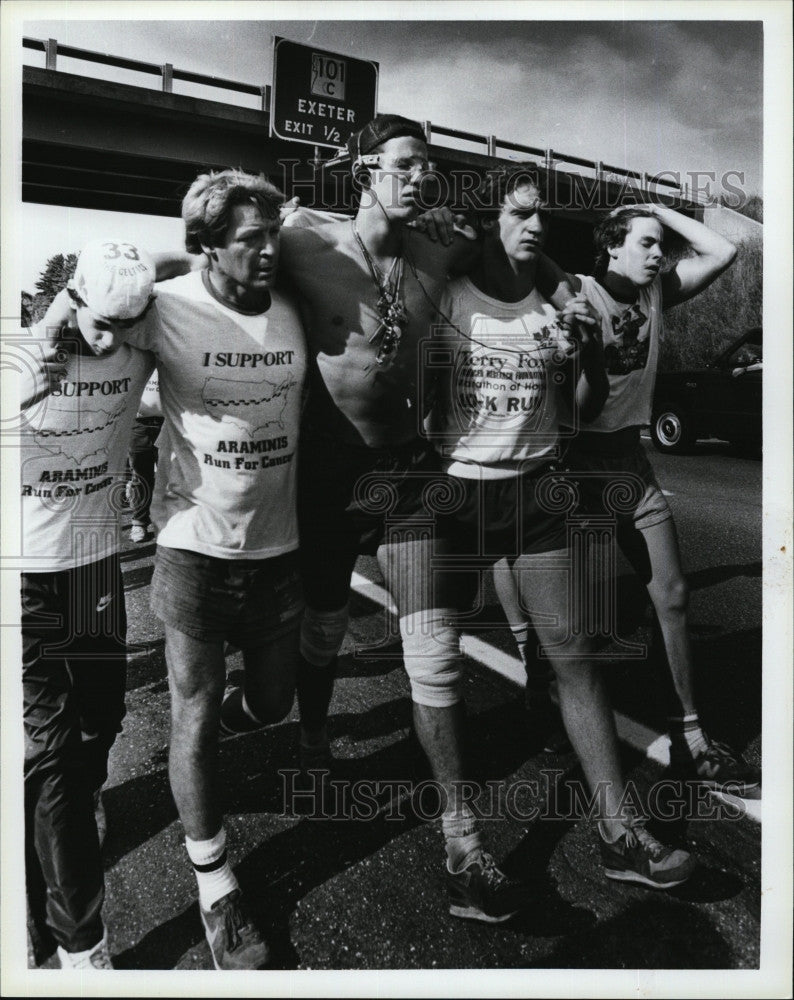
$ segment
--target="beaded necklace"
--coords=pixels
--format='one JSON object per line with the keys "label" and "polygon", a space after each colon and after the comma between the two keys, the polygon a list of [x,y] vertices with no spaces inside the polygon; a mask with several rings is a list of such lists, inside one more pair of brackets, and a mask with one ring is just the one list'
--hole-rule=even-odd
{"label": "beaded necklace", "polygon": [[403,326],[408,317],[400,297],[403,274],[403,258],[401,254],[395,258],[387,274],[383,275],[372,258],[358,232],[352,219],[353,233],[357,244],[370,272],[373,281],[379,293],[376,305],[380,324],[372,336],[367,339],[369,343],[379,343],[375,361],[381,368],[388,368],[396,356],[402,336]]}

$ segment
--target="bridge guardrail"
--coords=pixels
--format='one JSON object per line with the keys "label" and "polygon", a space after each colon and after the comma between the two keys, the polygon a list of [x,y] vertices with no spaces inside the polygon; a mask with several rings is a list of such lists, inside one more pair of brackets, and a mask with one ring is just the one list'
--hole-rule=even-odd
{"label": "bridge guardrail", "polygon": [[[117,56],[59,43],[56,39],[43,40],[25,36],[22,41],[23,47],[45,53],[46,69],[57,70],[57,59],[59,55],[69,58],[140,72],[161,77],[163,92],[173,93],[173,81],[177,80],[259,97],[262,111],[269,112],[271,87],[267,85],[256,85],[179,69],[169,63],[159,64]],[[650,190],[651,186],[673,189],[686,199],[697,202],[690,194],[688,184],[679,184],[670,178],[606,164],[549,148],[530,146],[492,136],[436,125],[427,120],[422,123],[429,144],[436,135],[484,145],[488,156],[496,158],[498,149],[541,157],[548,170],[558,163],[580,167],[593,171],[596,179],[638,180],[643,190]]]}

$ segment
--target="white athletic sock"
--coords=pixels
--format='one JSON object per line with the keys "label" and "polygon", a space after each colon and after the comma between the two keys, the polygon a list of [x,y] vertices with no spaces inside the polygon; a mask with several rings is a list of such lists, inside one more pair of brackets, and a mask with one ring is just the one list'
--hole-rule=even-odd
{"label": "white athletic sock", "polygon": [[525,622],[517,625],[513,624],[509,626],[519,651],[522,661],[525,661],[529,630],[528,629],[528,624]]}
{"label": "white athletic sock", "polygon": [[476,827],[476,819],[468,806],[464,804],[462,808],[456,811],[444,813],[441,820],[449,869],[452,872],[461,871],[472,858],[482,850],[481,836]]}
{"label": "white athletic sock", "polygon": [[206,840],[193,840],[185,837],[185,845],[196,875],[198,885],[200,904],[205,911],[210,910],[213,904],[226,895],[239,887],[237,880],[228,862],[226,847],[226,833],[222,826],[215,836]]}
{"label": "white athletic sock", "polygon": [[692,713],[681,717],[668,717],[668,730],[671,742],[671,758],[678,760],[689,760],[708,749],[708,741],[700,725],[698,713]]}

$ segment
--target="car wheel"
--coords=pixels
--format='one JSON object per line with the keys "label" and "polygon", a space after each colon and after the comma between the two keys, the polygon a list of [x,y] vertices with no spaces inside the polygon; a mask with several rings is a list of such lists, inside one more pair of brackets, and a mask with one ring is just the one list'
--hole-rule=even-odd
{"label": "car wheel", "polygon": [[651,425],[651,436],[656,449],[664,453],[683,453],[690,449],[695,439],[694,427],[688,414],[676,405],[665,405],[654,414]]}

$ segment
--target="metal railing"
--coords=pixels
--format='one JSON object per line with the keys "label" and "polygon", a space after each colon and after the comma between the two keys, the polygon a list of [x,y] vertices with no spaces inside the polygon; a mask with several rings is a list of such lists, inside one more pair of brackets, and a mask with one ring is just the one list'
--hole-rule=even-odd
{"label": "metal railing", "polygon": [[50,70],[57,70],[57,56],[61,56],[138,72],[159,76],[162,81],[162,92],[173,93],[173,81],[177,80],[255,96],[260,99],[262,110],[268,111],[270,104],[270,88],[267,84],[259,86],[228,79],[177,69],[171,63],[159,64],[125,58],[67,45],[59,44],[56,39],[41,40],[24,36],[22,47],[45,52],[45,69]]}
{"label": "metal railing", "polygon": [[[271,88],[267,85],[258,85],[177,69],[171,63],[159,64],[116,56],[58,43],[56,39],[42,40],[24,36],[22,47],[45,52],[46,70],[56,70],[58,55],[98,64],[150,74],[161,77],[163,92],[173,93],[173,81],[177,80],[259,97],[262,111],[269,111]],[[530,146],[486,135],[435,125],[428,120],[422,123],[429,144],[435,136],[447,137],[484,146],[486,156],[497,158],[497,150],[516,152],[542,158],[544,166],[550,170],[557,164],[577,166],[593,171],[597,181],[613,180],[624,181],[637,180],[645,191],[652,185],[674,189],[689,200],[689,185],[681,185],[669,178],[636,171],[568,154],[549,148]]]}

